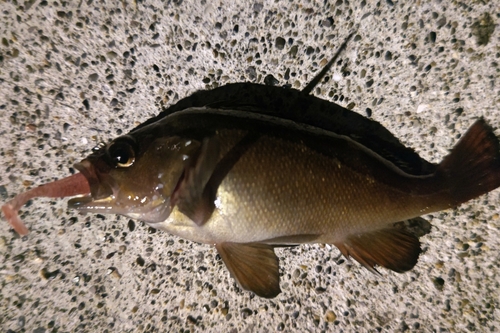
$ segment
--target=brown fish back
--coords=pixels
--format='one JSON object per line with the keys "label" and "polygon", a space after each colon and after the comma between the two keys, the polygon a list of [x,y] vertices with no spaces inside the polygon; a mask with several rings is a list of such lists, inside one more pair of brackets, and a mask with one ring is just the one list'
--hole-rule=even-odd
{"label": "brown fish back", "polygon": [[347,136],[372,150],[394,164],[407,173],[414,175],[426,175],[435,172],[436,165],[429,162],[422,158],[410,148],[406,147],[389,131],[379,123],[332,102],[313,96],[304,94],[300,90],[250,83],[232,83],[210,90],[198,91],[163,110],[159,115],[143,123],[131,131],[131,133],[177,112],[196,107],[205,107],[230,110],[235,113],[241,111],[272,116],[320,128],[341,135]]}

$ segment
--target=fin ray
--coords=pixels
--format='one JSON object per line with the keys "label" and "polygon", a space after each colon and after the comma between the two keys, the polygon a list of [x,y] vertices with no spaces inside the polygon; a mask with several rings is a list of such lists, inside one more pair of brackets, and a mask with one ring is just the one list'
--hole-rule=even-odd
{"label": "fin ray", "polygon": [[279,284],[279,261],[272,246],[259,243],[237,243],[225,242],[214,245],[231,274],[238,282],[243,289],[251,291],[259,296],[267,298],[272,298],[278,295],[281,291]]}
{"label": "fin ray", "polygon": [[451,151],[438,166],[437,174],[444,177],[450,192],[451,198],[451,208],[486,193],[500,186],[500,144],[491,127],[485,122],[483,118],[479,118],[469,129]]}
{"label": "fin ray", "polygon": [[303,94],[307,95],[311,93],[311,92],[314,88],[324,77],[334,63],[337,59],[341,52],[346,48],[347,44],[353,36],[356,31],[357,31],[357,26],[356,29],[349,34],[344,41],[340,46],[336,53],[323,68],[307,85],[301,92]]}
{"label": "fin ray", "polygon": [[199,155],[194,164],[186,168],[185,174],[172,204],[178,206],[180,211],[200,226],[207,222],[211,216],[215,207],[214,203],[219,185],[233,167],[259,137],[259,135],[252,133],[246,135],[219,160],[219,144],[216,138],[204,139]]}
{"label": "fin ray", "polygon": [[214,207],[213,201],[210,196],[206,194],[206,186],[210,179],[219,159],[219,144],[216,138],[212,137],[203,140],[198,156],[194,159],[194,163],[187,166],[184,172],[183,178],[173,196],[172,205],[177,205],[180,211],[186,215],[198,225],[204,224],[210,217],[213,211]]}
{"label": "fin ray", "polygon": [[401,273],[410,270],[416,265],[421,250],[418,238],[404,229],[393,227],[370,232],[355,234],[347,236],[344,241],[334,243],[344,256],[353,258],[375,274],[380,274],[375,268],[376,265]]}

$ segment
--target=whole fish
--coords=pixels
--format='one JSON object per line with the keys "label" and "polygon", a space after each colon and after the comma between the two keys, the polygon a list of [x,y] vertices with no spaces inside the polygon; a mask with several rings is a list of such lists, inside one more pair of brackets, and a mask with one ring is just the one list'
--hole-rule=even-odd
{"label": "whole fish", "polygon": [[146,222],[150,226],[193,241],[214,245],[232,275],[242,287],[264,297],[274,297],[280,293],[278,260],[273,248],[307,243],[327,243],[335,245],[344,256],[353,258],[373,272],[380,266],[401,273],[414,267],[421,251],[418,236],[395,223],[455,206],[500,187],[500,147],[498,139],[483,119],[476,121],[447,156],[438,165],[427,162],[401,143],[380,124],[334,104],[309,95],[346,45],[347,40],[329,63],[303,91],[246,83],[232,84],[209,91],[198,92],[174,105],[126,134],[95,148],[93,153],[75,166],[80,173],[39,187],[19,195],[2,207],[5,216],[17,232],[25,235],[28,231],[17,215],[17,210],[29,199],[40,196],[62,197],[81,195],[69,201],[69,207],[84,212],[120,214]]}

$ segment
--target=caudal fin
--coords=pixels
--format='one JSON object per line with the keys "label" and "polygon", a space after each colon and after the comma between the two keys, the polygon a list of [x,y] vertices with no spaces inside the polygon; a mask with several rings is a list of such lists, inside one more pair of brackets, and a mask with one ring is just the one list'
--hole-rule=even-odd
{"label": "caudal fin", "polygon": [[500,186],[500,144],[491,127],[481,118],[474,123],[452,150],[450,154],[439,164],[437,172],[440,176],[444,176],[446,184],[449,188],[451,199],[450,206],[455,206],[486,193]]}

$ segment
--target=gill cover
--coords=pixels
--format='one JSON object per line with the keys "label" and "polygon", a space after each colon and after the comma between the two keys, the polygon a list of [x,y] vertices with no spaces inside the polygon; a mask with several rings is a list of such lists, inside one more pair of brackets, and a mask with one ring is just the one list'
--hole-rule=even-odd
{"label": "gill cover", "polygon": [[95,148],[92,154],[74,166],[86,177],[90,187],[90,196],[75,198],[69,201],[68,206],[83,212],[120,214],[147,222],[159,222],[165,220],[171,212],[171,197],[181,178],[186,167],[196,157],[201,142],[176,136],[155,138],[151,136],[144,136],[137,138],[131,135],[126,135],[118,138],[106,145],[102,144]]}

